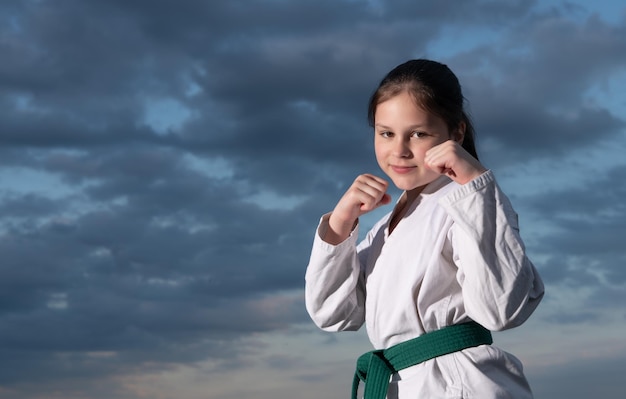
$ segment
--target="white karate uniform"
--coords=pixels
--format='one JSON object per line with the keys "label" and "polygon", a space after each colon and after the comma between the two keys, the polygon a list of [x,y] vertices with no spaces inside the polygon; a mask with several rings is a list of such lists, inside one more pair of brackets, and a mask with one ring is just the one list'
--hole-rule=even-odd
{"label": "white karate uniform", "polygon": [[[524,246],[519,234],[517,216],[509,201],[497,184],[490,170],[468,183],[460,185],[443,176],[428,185],[410,206],[391,234],[388,229],[391,213],[382,218],[369,232],[364,240],[357,246],[358,226],[345,241],[336,246],[324,242],[321,238],[328,227],[328,215],[323,216],[316,235],[306,275],[306,307],[315,324],[327,331],[358,330],[365,322],[368,335],[375,349],[384,349],[431,331],[473,320],[493,331],[514,327],[524,322],[539,304],[544,292],[544,286],[535,268],[526,256]],[[392,376],[387,398],[481,398],[532,398],[532,394],[522,371],[522,365],[514,356],[494,346],[483,345],[433,359],[400,371]]]}

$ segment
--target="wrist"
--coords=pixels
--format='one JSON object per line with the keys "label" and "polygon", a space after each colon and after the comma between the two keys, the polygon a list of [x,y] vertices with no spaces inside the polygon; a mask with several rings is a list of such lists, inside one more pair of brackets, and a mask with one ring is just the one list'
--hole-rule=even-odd
{"label": "wrist", "polygon": [[347,220],[336,217],[333,213],[331,213],[328,220],[328,228],[325,233],[322,239],[327,242],[335,245],[345,241],[356,227],[358,223],[358,218],[353,220]]}

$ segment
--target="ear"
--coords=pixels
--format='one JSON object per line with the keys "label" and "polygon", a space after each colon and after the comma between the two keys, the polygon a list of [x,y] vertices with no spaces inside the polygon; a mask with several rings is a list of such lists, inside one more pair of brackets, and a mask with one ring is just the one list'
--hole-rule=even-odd
{"label": "ear", "polygon": [[466,123],[463,121],[461,121],[458,126],[456,130],[452,133],[452,139],[457,142],[457,143],[462,144],[465,136],[466,127]]}

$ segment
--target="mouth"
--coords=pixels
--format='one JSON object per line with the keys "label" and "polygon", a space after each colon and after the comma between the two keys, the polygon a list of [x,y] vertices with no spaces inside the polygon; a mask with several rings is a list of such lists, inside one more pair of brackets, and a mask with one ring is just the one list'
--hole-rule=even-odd
{"label": "mouth", "polygon": [[391,169],[396,173],[401,174],[406,174],[412,172],[417,167],[413,166],[402,166],[390,165]]}

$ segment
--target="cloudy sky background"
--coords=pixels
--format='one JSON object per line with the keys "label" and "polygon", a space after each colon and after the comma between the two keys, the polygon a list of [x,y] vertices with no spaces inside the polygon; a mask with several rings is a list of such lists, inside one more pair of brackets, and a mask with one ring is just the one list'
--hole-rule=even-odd
{"label": "cloudy sky background", "polygon": [[[537,399],[623,398],[626,387],[626,245],[626,7],[622,1],[335,1],[4,0],[0,5],[0,397],[4,399],[170,399],[267,399],[348,397],[355,358],[371,348],[364,332],[333,334],[317,331],[304,310],[303,277],[318,216],[329,210],[358,173],[379,173],[372,151],[372,134],[366,122],[367,99],[387,70],[410,58],[429,57],[448,63],[461,80],[477,130],[480,159],[493,170],[518,211],[527,249],[546,282],[547,297],[528,323],[516,330],[495,334],[496,343],[523,360]],[[363,219],[369,226],[389,208]]]}

